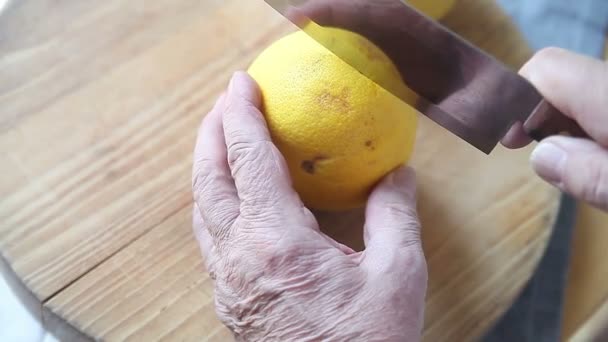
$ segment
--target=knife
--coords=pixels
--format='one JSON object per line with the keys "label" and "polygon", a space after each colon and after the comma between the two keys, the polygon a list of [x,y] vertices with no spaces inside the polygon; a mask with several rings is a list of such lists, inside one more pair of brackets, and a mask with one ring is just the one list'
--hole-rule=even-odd
{"label": "knife", "polygon": [[[532,84],[497,60],[401,0],[264,0],[272,7],[352,67],[438,124],[486,154],[490,154],[514,124],[522,122],[525,132],[533,139],[539,141],[547,137],[559,134],[588,138],[586,132],[573,120],[563,114],[542,97]],[[332,44],[328,36],[320,33],[319,26],[340,28],[360,34],[375,44],[388,55],[397,67],[404,82],[418,97],[415,102],[383,80],[377,78],[359,61]]]}

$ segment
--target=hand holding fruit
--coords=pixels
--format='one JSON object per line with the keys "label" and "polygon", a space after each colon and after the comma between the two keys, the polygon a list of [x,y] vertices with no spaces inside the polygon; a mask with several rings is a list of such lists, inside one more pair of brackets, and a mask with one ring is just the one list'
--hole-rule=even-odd
{"label": "hand holding fruit", "polygon": [[[339,210],[350,209],[364,205],[373,187],[387,174],[400,165],[407,163],[412,153],[416,136],[417,114],[414,109],[357,71],[322,45],[302,31],[297,31],[275,42],[258,56],[249,68],[249,74],[257,81],[263,96],[263,112],[273,141],[286,160],[295,189],[308,208],[323,210]],[[348,53],[355,63],[363,65],[377,78],[415,100],[416,95],[409,92],[392,61],[377,47],[361,36],[345,30],[319,27],[314,28],[320,36],[327,37],[328,43]]]}
{"label": "hand holding fruit", "polygon": [[[521,74],[534,84],[545,97],[565,114],[576,120],[595,141],[558,136],[547,139],[538,145],[532,155],[532,163],[535,170],[543,179],[578,198],[608,211],[608,63],[581,56],[564,50],[552,48],[541,51],[522,68]],[[512,129],[503,141],[506,146],[516,148],[528,145],[530,142],[519,125]]]}
{"label": "hand holding fruit", "polygon": [[376,186],[369,199],[366,212],[365,239],[366,251],[357,253],[333,240],[321,232],[314,217],[303,204],[291,184],[290,173],[283,157],[272,141],[260,108],[261,96],[255,82],[245,73],[237,73],[232,80],[227,94],[221,98],[202,124],[196,146],[193,175],[193,189],[195,200],[194,227],[209,273],[214,280],[217,312],[221,320],[235,335],[237,340],[256,341],[328,340],[335,341],[414,341],[420,338],[422,326],[427,276],[426,265],[420,241],[419,223],[416,217],[414,172],[404,167],[398,168]]}

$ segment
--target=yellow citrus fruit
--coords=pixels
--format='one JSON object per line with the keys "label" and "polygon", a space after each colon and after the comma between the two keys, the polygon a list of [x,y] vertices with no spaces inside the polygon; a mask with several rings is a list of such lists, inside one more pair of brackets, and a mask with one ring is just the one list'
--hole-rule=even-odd
{"label": "yellow citrus fruit", "polygon": [[[263,110],[274,142],[286,159],[296,190],[308,207],[323,210],[342,210],[362,206],[375,184],[391,171],[409,160],[414,145],[417,122],[417,111],[361,74],[304,32],[298,31],[279,40],[262,52],[247,71],[259,83],[263,96]],[[310,27],[347,52],[354,62],[366,67],[378,79],[390,82],[392,88],[400,90],[414,102],[415,97],[403,83],[397,69],[386,55],[368,40],[357,34],[339,29],[315,27]]]}
{"label": "yellow citrus fruit", "polygon": [[456,1],[457,0],[404,0],[422,12],[435,19],[440,19],[444,17],[453,7]]}

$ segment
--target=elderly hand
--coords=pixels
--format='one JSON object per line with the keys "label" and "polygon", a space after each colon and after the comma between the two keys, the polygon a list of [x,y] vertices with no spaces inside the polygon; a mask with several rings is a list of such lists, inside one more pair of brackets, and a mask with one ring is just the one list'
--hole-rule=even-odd
{"label": "elderly hand", "polygon": [[[548,100],[565,114],[576,120],[595,141],[558,136],[549,138],[541,142],[534,151],[531,158],[534,169],[543,179],[565,191],[604,210],[608,210],[608,64],[601,61],[578,55],[561,49],[552,48],[538,52],[520,71]],[[517,125],[504,138],[503,143],[506,147],[517,148],[527,145],[530,141],[525,135],[521,126]]]}
{"label": "elderly hand", "polygon": [[260,108],[261,97],[255,82],[244,73],[236,73],[227,91],[204,120],[196,145],[193,176],[193,189],[195,200],[194,227],[209,273],[215,284],[216,310],[220,319],[234,334],[238,341],[419,341],[422,327],[427,275],[426,264],[420,242],[419,223],[416,216],[414,172],[402,167],[385,178],[371,194],[366,212],[365,239],[366,251],[357,253],[322,233],[312,213],[306,209],[292,188],[289,173],[282,155],[272,143]]}

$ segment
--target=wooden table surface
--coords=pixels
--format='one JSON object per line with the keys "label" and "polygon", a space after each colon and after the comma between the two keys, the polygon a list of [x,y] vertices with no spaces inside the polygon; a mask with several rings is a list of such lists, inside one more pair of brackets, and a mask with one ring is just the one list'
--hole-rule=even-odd
{"label": "wooden table surface", "polygon": [[[232,71],[245,68],[265,46],[295,28],[261,1],[227,0],[159,0],[155,1],[89,0],[24,0],[11,3],[0,19],[0,199],[0,250],[16,281],[31,293],[35,307],[49,328],[62,336],[115,340],[226,340],[230,335],[216,320],[213,308],[211,280],[203,273],[201,258],[191,233],[191,204],[190,181],[191,153],[198,123],[224,87]],[[428,341],[460,341],[474,339],[484,333],[509,306],[531,274],[546,245],[558,204],[558,194],[535,177],[528,166],[529,149],[515,152],[499,149],[488,158],[434,125],[422,119],[414,163],[420,176],[420,213],[430,276],[424,337]],[[531,55],[519,33],[491,0],[462,0],[444,23],[516,69]],[[361,210],[337,215],[318,215],[323,228],[334,237],[361,249]]]}
{"label": "wooden table surface", "polygon": [[608,239],[608,213],[602,212],[587,205],[581,205],[578,212],[578,218],[574,235],[572,255],[564,311],[563,336],[567,340],[577,342],[604,341],[608,340],[608,250],[605,246]]}
{"label": "wooden table surface", "polygon": [[[565,340],[576,342],[604,341],[608,340],[608,261],[608,250],[604,247],[608,239],[608,213],[585,204],[581,204],[577,214],[577,222],[574,233],[573,247],[571,259],[571,269],[568,276],[568,284],[564,312],[562,334]],[[604,54],[604,59],[608,62],[608,37],[607,35]]]}

